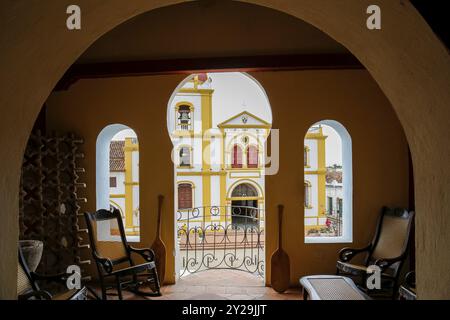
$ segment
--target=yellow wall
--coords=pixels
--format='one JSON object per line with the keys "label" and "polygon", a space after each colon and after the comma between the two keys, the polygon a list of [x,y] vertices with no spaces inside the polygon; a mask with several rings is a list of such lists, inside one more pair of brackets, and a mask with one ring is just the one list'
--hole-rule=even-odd
{"label": "yellow wall", "polygon": [[[371,238],[379,210],[382,205],[397,205],[406,206],[408,202],[408,173],[407,146],[402,129],[389,103],[367,72],[362,70],[342,71],[261,72],[252,74],[265,88],[272,107],[274,128],[280,128],[280,169],[277,175],[266,177],[266,210],[267,282],[270,283],[270,257],[276,246],[276,206],[280,203],[285,205],[284,243],[291,260],[291,284],[296,285],[300,276],[305,274],[334,272],[337,253],[344,244],[303,244],[303,230],[303,140],[309,126],[322,119],[334,119],[345,125],[352,138],[353,147],[354,207],[354,245],[359,246],[366,244]],[[174,263],[172,253],[174,234],[173,165],[170,160],[171,143],[166,127],[166,113],[169,96],[184,76],[177,75],[87,80],[79,81],[67,91],[53,93],[48,100],[48,125],[50,130],[73,131],[85,139],[85,160],[88,204],[82,210],[95,210],[95,140],[102,127],[112,123],[123,123],[135,130],[139,138],[140,152],[141,231],[141,246],[149,246],[154,238],[156,227],[156,197],[160,192],[166,196],[163,218],[162,237],[167,247],[167,280],[173,283]],[[107,250],[113,250],[114,243],[106,243]]]}
{"label": "yellow wall", "polygon": [[[419,299],[450,298],[450,254],[448,250],[450,222],[448,192],[450,184],[450,149],[448,145],[450,122],[450,92],[447,87],[450,82],[450,62],[448,51],[409,1],[379,0],[383,7],[383,29],[378,31],[371,31],[361,26],[361,16],[372,0],[339,1],[319,0],[245,0],[248,2],[280,10],[314,25],[348,48],[367,68],[388,98],[399,117],[409,141],[414,165],[416,218],[417,283]],[[158,7],[178,3],[182,0],[110,0],[106,2],[86,0],[77,0],[83,8],[83,23],[90,27],[69,33],[61,19],[69,1],[32,2],[21,0],[11,7],[10,2],[0,2],[0,35],[2,50],[0,64],[0,145],[2,150],[9,150],[0,154],[0,203],[2,203],[0,233],[0,252],[2,256],[0,263],[0,298],[16,299],[17,280],[18,200],[21,165],[26,144],[37,114],[57,82],[72,63],[94,42],[102,35],[135,16]],[[205,40],[205,46],[196,46],[196,56],[203,57],[212,55],[211,37]],[[260,53],[277,52],[265,33],[257,33],[264,46]],[[239,55],[256,53],[230,43],[229,47],[240,48],[233,53]],[[287,40],[297,37],[298,32],[294,32]],[[171,56],[164,50],[163,57]],[[223,50],[217,50],[221,55],[226,54]],[[207,8],[203,1],[198,4]],[[227,24],[223,34],[230,28]]]}
{"label": "yellow wall", "polygon": [[125,138],[124,155],[125,153],[125,182],[124,180],[125,188],[125,230],[133,230],[133,216],[134,206],[133,191],[133,187],[137,182],[133,181],[133,164],[132,155],[133,151],[138,151],[138,145],[134,145],[131,138]]}
{"label": "yellow wall", "polygon": [[[283,243],[287,248],[291,263],[291,284],[297,284],[299,275],[308,274],[334,273],[338,250],[350,244],[304,244],[303,238],[304,232],[303,140],[307,129],[317,121],[327,119],[337,120],[345,126],[352,138],[353,154],[353,245],[358,247],[367,244],[372,236],[379,211],[382,204],[408,206],[408,177],[407,144],[399,123],[387,100],[365,71],[305,71],[298,72],[254,73],[255,77],[259,80],[267,92],[273,111],[273,128],[280,128],[280,170],[276,176],[266,176],[266,218],[267,234],[276,233],[276,206],[279,202],[285,205],[285,211]],[[276,241],[267,241],[267,252],[271,253],[275,249]]]}
{"label": "yellow wall", "polygon": [[[85,157],[83,164],[87,172],[82,178],[88,185],[86,196],[89,200],[81,209],[91,211],[96,209],[95,192],[95,151],[97,134],[108,124],[119,123],[125,124],[135,131],[139,140],[140,174],[140,222],[141,230],[139,247],[150,246],[154,239],[156,231],[157,195],[162,193],[165,197],[162,220],[162,234],[163,240],[168,246],[173,244],[174,233],[173,226],[174,211],[173,194],[173,164],[170,160],[171,142],[166,127],[166,109],[168,100],[177,83],[182,77],[172,77],[144,78],[109,79],[102,81],[81,81],[72,87],[69,91],[53,94],[49,100],[48,119],[50,128],[60,131],[72,131],[82,136],[85,141],[84,147]],[[167,281],[174,281],[174,272],[173,263],[167,263],[166,275]],[[105,242],[102,247],[102,251],[112,251],[117,244],[113,242]],[[170,262],[172,250],[168,249],[168,259]]]}

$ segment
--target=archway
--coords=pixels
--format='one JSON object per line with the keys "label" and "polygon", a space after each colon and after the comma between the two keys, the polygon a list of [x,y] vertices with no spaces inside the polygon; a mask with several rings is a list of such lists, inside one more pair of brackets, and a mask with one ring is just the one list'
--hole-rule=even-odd
{"label": "archway", "polygon": [[[173,144],[172,159],[174,166],[175,245],[176,249],[175,270],[180,277],[207,270],[228,269],[246,271],[263,276],[264,265],[263,252],[264,212],[264,192],[257,189],[254,185],[263,190],[265,175],[265,142],[270,132],[272,115],[269,101],[263,88],[254,78],[244,73],[234,72],[200,73],[191,75],[181,82],[170,97],[167,110],[167,129]],[[246,248],[255,249],[258,258],[247,256]],[[245,237],[245,232],[254,233],[257,240],[248,241],[249,237]],[[240,184],[245,176],[251,182]]]}
{"label": "archway", "polygon": [[[450,62],[446,50],[409,2],[385,2],[383,11],[388,30],[377,32],[354,28],[362,23],[366,3],[354,7],[326,1],[299,1],[279,2],[254,0],[248,2],[266,6],[291,14],[316,26],[349,48],[364,64],[390,100],[404,127],[411,147],[414,166],[417,216],[417,242],[422,244],[418,249],[417,266],[419,298],[448,297],[447,290],[450,277],[447,273],[448,263],[435,258],[430,262],[429,257],[442,257],[442,252],[446,252],[448,238],[437,231],[450,224],[447,212],[450,199],[441,196],[443,190],[448,190],[450,171],[447,164],[450,157],[447,142],[449,123],[449,111],[447,107],[450,100],[450,94],[448,90],[449,74],[441,71],[450,69]],[[11,151],[1,153],[2,172],[2,189],[1,198],[4,208],[2,216],[4,240],[2,244],[8,254],[4,257],[1,267],[1,297],[15,298],[15,273],[17,262],[14,249],[17,243],[17,202],[18,180],[22,155],[35,116],[51,90],[64,71],[79,55],[83,50],[102,34],[135,15],[156,8],[160,2],[148,1],[127,4],[119,2],[105,4],[85,3],[86,11],[100,13],[105,19],[87,15],[85,22],[93,26],[89,31],[68,35],[67,30],[53,27],[60,24],[60,13],[49,5],[31,4],[26,11],[20,5],[11,9],[6,13],[15,18],[10,20],[11,44],[4,52],[2,86],[2,106],[12,107],[15,112],[5,112],[0,125],[3,149]],[[50,14],[38,18],[43,19],[41,32],[53,35],[36,42],[33,34],[26,37],[17,36],[30,24],[35,24],[35,17],[26,13],[44,10]],[[50,59],[55,62],[50,66],[40,63],[45,59]],[[423,45],[411,47],[409,44],[419,42]],[[407,51],[409,59],[401,59]],[[395,28],[388,21],[396,21]],[[21,61],[22,67],[17,67],[17,61]],[[17,127],[11,128],[10,123],[15,123]],[[67,41],[67,36],[73,37],[72,41]],[[62,51],[59,43],[65,44]],[[429,112],[431,104],[434,112]],[[435,219],[427,219],[432,215]]]}
{"label": "archway", "polygon": [[255,187],[247,183],[242,183],[234,187],[231,194],[231,204],[232,220],[232,224],[239,225],[241,224],[246,225],[258,225],[258,221],[259,217],[257,207],[258,209],[258,193]]}
{"label": "archway", "polygon": [[323,120],[311,125],[305,136],[304,159],[305,199],[305,242],[314,243],[352,242],[353,236],[353,179],[352,142],[350,134],[342,124],[334,120]]}
{"label": "archway", "polygon": [[[122,124],[112,124],[107,126],[98,134],[96,142],[96,210],[107,209],[113,207],[118,208],[122,215],[128,241],[133,242],[140,242],[139,187],[139,155],[138,138],[134,130],[127,126]],[[119,241],[117,226],[112,226],[101,222],[97,224],[98,232],[98,238],[102,241]]]}

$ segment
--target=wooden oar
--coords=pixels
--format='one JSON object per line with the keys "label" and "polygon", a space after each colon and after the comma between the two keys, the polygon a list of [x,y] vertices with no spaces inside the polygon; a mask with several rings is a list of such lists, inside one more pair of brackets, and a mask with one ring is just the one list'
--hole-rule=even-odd
{"label": "wooden oar", "polygon": [[155,254],[155,262],[160,282],[161,286],[164,281],[165,272],[166,254],[166,249],[164,243],[160,237],[161,227],[161,220],[162,206],[164,198],[163,195],[158,195],[158,212],[157,227],[156,236],[154,241],[151,247]]}
{"label": "wooden oar", "polygon": [[278,249],[272,254],[271,261],[271,282],[272,288],[276,291],[280,293],[284,292],[289,287],[290,275],[290,263],[289,258],[287,254],[282,248],[282,225],[283,205],[278,205],[278,218],[279,230],[278,234],[279,238],[278,245]]}

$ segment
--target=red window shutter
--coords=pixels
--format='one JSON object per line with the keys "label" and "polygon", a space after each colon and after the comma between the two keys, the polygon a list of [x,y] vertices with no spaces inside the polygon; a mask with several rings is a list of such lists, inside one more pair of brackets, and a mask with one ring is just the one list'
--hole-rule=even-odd
{"label": "red window shutter", "polygon": [[233,157],[232,168],[242,168],[242,152],[241,148],[237,145],[234,145],[233,150]]}
{"label": "red window shutter", "polygon": [[192,186],[189,184],[180,184],[178,187],[178,209],[188,209],[192,208]]}
{"label": "red window shutter", "polygon": [[247,167],[250,168],[257,168],[258,166],[258,151],[257,147],[253,146],[249,146],[247,150]]}

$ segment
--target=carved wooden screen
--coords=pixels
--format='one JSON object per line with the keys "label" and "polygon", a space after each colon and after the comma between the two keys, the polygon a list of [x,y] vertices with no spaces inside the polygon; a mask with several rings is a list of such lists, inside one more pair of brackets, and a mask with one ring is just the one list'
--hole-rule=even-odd
{"label": "carved wooden screen", "polygon": [[76,264],[80,267],[84,276],[83,264],[90,264],[89,255],[89,250],[82,250],[89,247],[84,243],[86,229],[80,227],[79,220],[81,216],[79,202],[87,200],[78,196],[79,188],[85,188],[85,184],[79,182],[79,174],[84,172],[78,161],[85,156],[78,150],[83,141],[71,134],[61,135],[44,136],[38,131],[30,136],[23,159],[20,192],[20,206],[19,219],[21,240],[41,240],[44,244],[44,248],[42,258],[37,270],[38,273],[49,274],[60,272],[65,272],[68,265]]}

